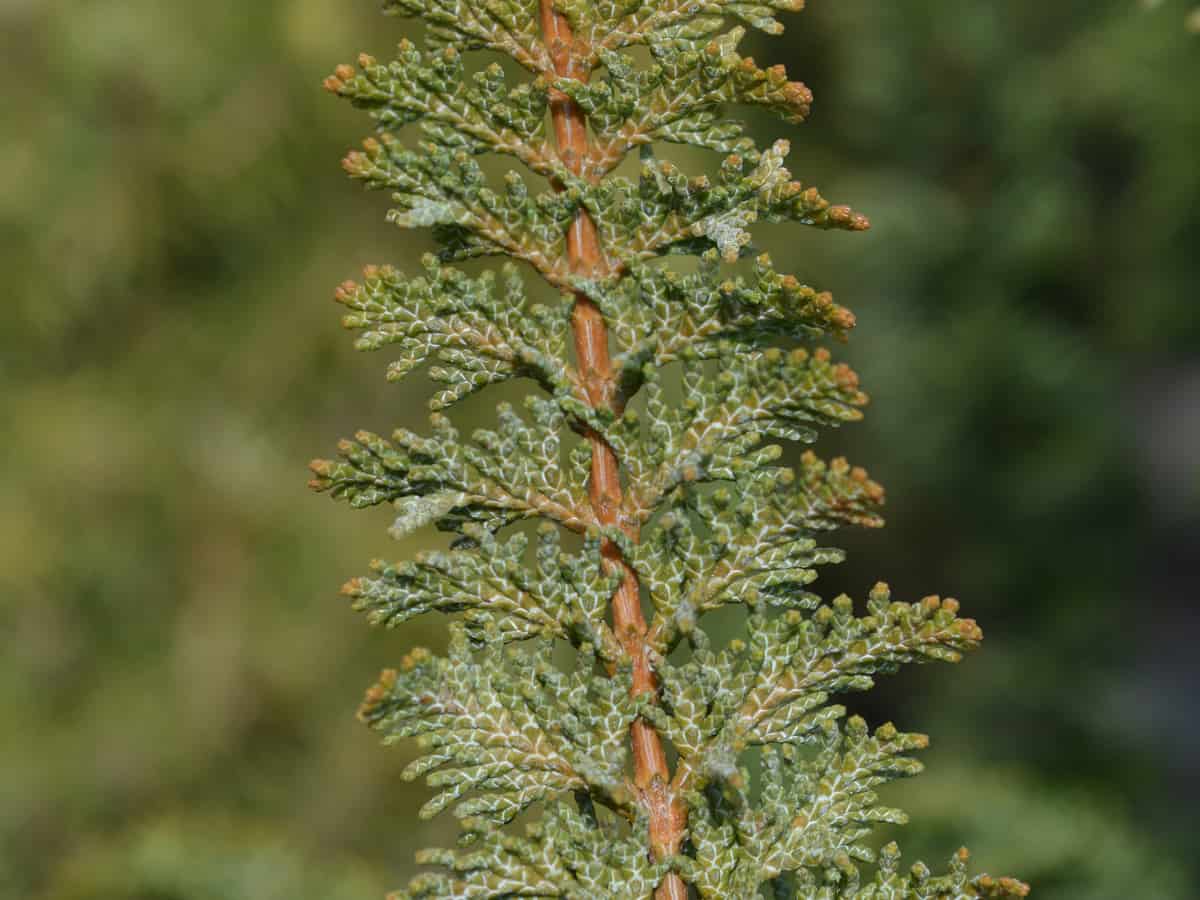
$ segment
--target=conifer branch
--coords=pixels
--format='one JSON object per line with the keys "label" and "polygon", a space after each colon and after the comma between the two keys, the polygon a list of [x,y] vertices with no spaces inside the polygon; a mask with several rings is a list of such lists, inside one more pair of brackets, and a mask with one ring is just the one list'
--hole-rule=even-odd
{"label": "conifer branch", "polygon": [[[455,536],[451,547],[394,563],[378,561],[342,591],[375,624],[394,626],[431,611],[456,616],[446,657],[415,650],[368,692],[359,715],[389,741],[417,737],[422,752],[405,775],[425,778],[436,792],[421,814],[452,810],[462,825],[462,847],[420,854],[436,870],[415,878],[401,897],[674,900],[771,896],[809,900],[954,900],[1025,897],[1020,881],[967,876],[965,852],[939,877],[918,863],[902,874],[894,844],[875,855],[867,839],[878,824],[903,822],[903,813],[878,802],[879,786],[917,773],[925,736],[867,724],[833,701],[908,663],[955,662],[983,636],[952,599],[893,604],[885,585],[872,590],[863,616],[846,596],[825,605],[810,589],[819,569],[844,557],[821,538],[843,524],[878,528],[885,493],[861,468],[806,452],[789,468],[779,442],[812,443],[821,431],[859,420],[867,400],[855,373],[814,342],[846,339],[856,319],[830,296],[777,269],[765,254],[746,264],[756,224],[779,221],[853,232],[869,227],[865,217],[791,178],[786,140],[761,150],[723,110],[730,103],[767,108],[794,125],[807,117],[812,94],[777,66],[764,69],[736,51],[746,25],[777,34],[776,12],[799,9],[801,0],[385,0],[386,10],[424,20],[427,49],[403,42],[391,63],[365,54],[327,79],[325,88],[370,113],[380,132],[344,160],[351,177],[393,194],[395,225],[431,228],[440,248],[416,279],[384,265],[336,291],[359,349],[391,351],[390,381],[424,370],[436,384],[429,437],[398,429],[390,441],[366,430],[339,445],[338,459],[314,461],[312,487],[358,507],[392,503],[398,538],[430,524]],[[461,435],[445,411],[477,390],[519,378],[535,387],[521,410],[499,405],[496,426]],[[516,266],[473,276],[446,264],[492,254],[523,261],[563,295],[560,306],[533,303]],[[725,155],[715,176],[690,176],[653,154],[658,142],[683,142]],[[703,617],[730,604],[747,608],[746,636],[713,650]],[[498,153],[550,182],[536,195],[517,171],[493,188],[479,157]],[[498,64],[468,76],[463,54],[477,49],[505,53],[531,74],[512,84]],[[643,163],[636,182],[612,171],[636,147]],[[685,274],[662,257],[697,257]],[[761,774],[751,778],[747,754],[762,753]],[[499,532],[538,519],[536,540],[523,531]],[[522,837],[509,826],[522,813],[532,820]],[[648,67],[623,49],[648,47]],[[560,667],[556,649],[574,652],[574,663]]]}
{"label": "conifer branch", "polygon": [[[648,823],[649,845],[654,858],[660,861],[675,855],[681,849],[687,812],[680,798],[667,792],[670,775],[662,742],[652,725],[640,718],[632,723],[630,734],[633,748],[634,779]],[[647,625],[641,607],[640,590],[636,575],[613,540],[606,540],[601,547],[608,569],[620,572],[621,580],[612,599],[613,628],[632,665],[632,695],[655,695],[657,688],[646,644]],[[573,324],[576,354],[590,404],[617,413],[618,386],[609,355],[607,324],[600,308],[584,293],[578,292],[574,303]],[[593,431],[590,494],[596,517],[602,525],[620,527],[630,541],[637,541],[636,525],[620,514],[623,506],[617,455],[602,436]],[[551,113],[561,156],[575,172],[580,173],[589,152],[586,115],[577,102],[566,95],[555,95],[551,101]],[[551,0],[541,0],[540,14],[544,37],[560,76],[587,79],[591,67],[577,59],[572,32],[565,16],[554,9]],[[568,257],[574,270],[585,277],[603,277],[607,263],[593,218],[587,210],[579,210],[567,236]],[[668,873],[654,895],[660,900],[686,900],[686,888],[676,873]]]}

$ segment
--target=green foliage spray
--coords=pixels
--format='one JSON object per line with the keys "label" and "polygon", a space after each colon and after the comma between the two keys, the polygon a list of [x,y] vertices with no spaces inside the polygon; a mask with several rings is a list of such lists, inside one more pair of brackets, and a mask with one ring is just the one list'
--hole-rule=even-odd
{"label": "green foliage spray", "polygon": [[[747,26],[778,34],[777,12],[798,12],[804,0],[597,0],[387,0],[386,11],[423,21],[425,50],[404,41],[394,61],[339,66],[325,87],[371,113],[380,133],[344,160],[351,177],[393,194],[395,225],[432,228],[440,248],[419,278],[378,267],[336,292],[361,348],[393,351],[389,379],[424,369],[437,384],[430,433],[357,434],[332,461],[315,461],[313,487],[360,507],[393,503],[397,537],[429,524],[456,536],[450,548],[396,564],[378,562],[343,590],[376,623],[393,625],[430,610],[458,614],[446,657],[414,649],[367,693],[360,717],[388,738],[418,737],[422,753],[407,771],[436,788],[423,816],[450,809],[462,825],[460,848],[421,853],[430,869],[399,895],[412,898],[851,898],[1013,898],[1029,893],[1020,881],[968,876],[963,850],[939,876],[920,863],[903,869],[894,843],[875,851],[874,828],[904,821],[903,812],[879,804],[877,787],[917,772],[925,736],[867,724],[830,700],[906,663],[958,660],[982,635],[949,598],[896,603],[882,583],[871,591],[861,616],[846,595],[827,604],[808,590],[820,565],[841,561],[817,536],[842,524],[877,526],[884,492],[860,469],[805,453],[792,468],[772,440],[813,443],[820,428],[857,420],[867,400],[854,373],[813,343],[847,336],[853,314],[752,251],[751,226],[762,221],[861,232],[868,220],[791,179],[785,140],[763,150],[721,111],[729,103],[762,107],[795,124],[807,118],[812,94],[779,66],[763,69],[737,51]],[[523,410],[499,406],[496,428],[462,436],[443,411],[478,389],[513,378],[534,383]],[[689,176],[654,151],[670,142],[708,149],[720,158],[713,174]],[[703,617],[731,605],[743,608],[745,636],[715,647]],[[487,153],[514,158],[549,186],[537,189],[515,171],[493,186],[480,162]],[[510,257],[498,276],[450,267],[482,255]],[[527,281],[538,275],[562,295],[558,305],[533,303]],[[636,181],[616,171],[635,150],[641,161]],[[471,67],[476,50],[513,61]],[[415,124],[420,140],[399,136]]]}

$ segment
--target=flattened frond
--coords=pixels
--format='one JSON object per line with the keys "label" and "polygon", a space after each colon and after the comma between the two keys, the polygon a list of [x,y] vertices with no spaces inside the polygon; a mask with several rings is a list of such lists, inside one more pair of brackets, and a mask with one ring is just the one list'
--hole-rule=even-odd
{"label": "flattened frond", "polygon": [[629,808],[631,799],[624,772],[628,752],[626,733],[636,714],[636,705],[629,695],[629,676],[608,678],[591,670],[584,659],[575,673],[567,676],[550,666],[546,651],[535,657],[491,647],[475,660],[464,637],[456,636],[448,657],[440,658],[418,648],[405,657],[400,670],[388,670],[367,694],[359,713],[361,719],[388,739],[419,737],[422,753],[404,772],[409,779],[423,776],[439,792],[420,812],[428,818],[453,805],[455,815],[467,821],[468,828],[477,820],[503,824],[534,803],[574,791],[585,792],[621,811]]}
{"label": "flattened frond", "polygon": [[462,50],[488,49],[508,55],[533,73],[553,73],[553,64],[538,32],[538,0],[384,0],[384,13],[420,19],[428,25],[431,42],[439,46],[450,46]]}
{"label": "flattened frond", "polygon": [[615,664],[619,655],[614,637],[606,621],[608,603],[620,578],[602,569],[599,540],[589,539],[582,552],[570,555],[561,549],[558,529],[547,523],[538,532],[535,567],[524,565],[528,539],[519,533],[504,541],[478,525],[464,528],[476,546],[448,552],[422,552],[410,561],[393,564],[375,561],[369,576],[353,579],[344,586],[342,593],[352,598],[356,609],[365,611],[373,623],[392,627],[426,612],[462,613],[465,633],[476,648],[542,637],[564,639],[577,646],[588,645]]}
{"label": "flattened frond", "polygon": [[660,141],[708,148],[721,153],[748,152],[754,149],[753,141],[745,137],[742,124],[721,114],[724,103],[764,107],[794,125],[808,117],[813,95],[802,83],[789,81],[782,65],[761,70],[751,58],[743,58],[735,51],[745,32],[738,27],[696,49],[677,45],[656,45],[654,66],[639,70],[628,56],[604,50],[599,53],[606,75],[598,80],[558,79],[554,86],[575,100],[587,115],[597,137],[585,169],[592,178],[602,177],[618,165],[630,149]]}
{"label": "flattened frond", "polygon": [[580,282],[580,286],[594,298],[611,322],[617,350],[615,359],[625,392],[632,395],[641,387],[647,363],[656,368],[681,360],[686,353],[705,360],[719,356],[723,344],[749,350],[768,340],[783,338],[810,340],[825,337],[843,341],[855,324],[855,317],[825,292],[820,292],[775,269],[768,254],[759,255],[750,278],[722,271],[719,254],[713,248],[702,254],[698,271],[685,275],[659,265],[636,265],[618,282]]}
{"label": "flattened frond", "polygon": [[494,830],[472,835],[475,839],[466,850],[429,850],[417,855],[420,863],[439,866],[443,870],[419,876],[394,900],[508,900],[515,897],[556,898],[563,900],[647,900],[662,877],[667,866],[650,862],[643,845],[636,839],[599,827],[563,803],[550,808],[541,822],[528,828],[524,836],[506,835]]}
{"label": "flattened frond", "polygon": [[368,267],[362,283],[346,282],[338,290],[336,299],[350,311],[343,319],[344,327],[360,332],[355,348],[368,351],[396,345],[400,356],[389,366],[388,379],[396,382],[432,359],[442,364],[429,371],[433,379],[447,386],[431,400],[431,408],[440,410],[487,385],[516,377],[530,377],[550,393],[568,397],[578,390],[578,376],[566,360],[569,310],[565,305],[555,308],[527,305],[523,282],[514,266],[503,268],[503,288],[498,290],[492,271],[474,279],[455,269],[441,266],[432,256],[425,257],[426,276],[411,279],[391,267]]}
{"label": "flattened frond", "polygon": [[853,469],[841,458],[828,465],[809,452],[804,455],[799,477],[790,469],[764,468],[710,492],[683,490],[673,498],[667,511],[644,533],[641,543],[630,552],[632,560],[656,610],[650,633],[653,645],[663,654],[681,637],[692,635],[702,614],[729,604],[812,610],[820,601],[806,589],[817,577],[817,567],[843,561],[842,551],[818,546],[816,534],[841,523],[877,527],[883,490],[868,478],[865,470]]}
{"label": "flattened frond", "polygon": [[772,148],[764,152],[752,151],[726,157],[715,182],[707,176],[689,178],[672,163],[645,155],[638,183],[614,176],[596,185],[579,185],[582,203],[595,222],[611,257],[626,266],[669,253],[699,254],[714,246],[726,262],[736,262],[751,244],[750,227],[754,222],[793,222],[818,228],[857,231],[869,229],[868,219],[847,207],[829,204],[818,191],[793,180],[782,162],[790,150],[788,141],[777,141]]}
{"label": "flattened frond", "polygon": [[464,71],[462,56],[452,45],[437,51],[422,52],[407,40],[400,44],[396,60],[384,63],[366,54],[360,55],[357,68],[341,64],[325,83],[326,89],[369,111],[382,132],[389,132],[411,123],[420,123],[428,140],[449,151],[464,150],[474,154],[493,152],[513,156],[538,173],[553,177],[562,170],[555,151],[547,140],[545,125],[549,91],[543,78],[508,88],[502,68],[496,63],[468,79]]}
{"label": "flattened frond", "polygon": [[566,231],[580,202],[574,192],[544,192],[532,197],[524,180],[516,173],[509,172],[502,192],[489,188],[484,172],[472,154],[465,150],[452,151],[431,142],[422,143],[416,150],[407,149],[392,134],[384,133],[377,139],[368,137],[361,150],[350,153],[343,162],[346,172],[369,188],[390,190],[396,205],[388,219],[401,228],[432,227],[443,246],[440,256],[448,261],[503,254],[528,263],[553,284],[569,287],[571,271],[565,260]]}
{"label": "flattened frond", "polygon": [[339,460],[316,460],[310,466],[315,476],[309,486],[359,508],[393,502],[399,514],[392,532],[400,536],[431,522],[443,530],[461,532],[466,524],[476,522],[493,531],[519,520],[536,517],[551,520],[574,531],[586,532],[597,524],[577,472],[586,470],[588,459],[576,453],[572,472],[566,471],[559,461],[559,439],[564,415],[554,402],[532,397],[525,402],[535,415],[530,424],[505,403],[499,408],[500,428],[476,431],[468,444],[441,414],[432,415],[433,436],[425,438],[403,429],[395,431],[391,442],[364,430],[339,445]]}
{"label": "flattened frond", "polygon": [[681,485],[737,480],[774,463],[780,457],[780,447],[760,447],[767,438],[812,443],[819,429],[859,420],[868,399],[860,389],[857,376],[847,365],[834,363],[824,348],[812,353],[801,347],[789,353],[776,349],[748,351],[731,344],[719,348],[719,373],[708,378],[703,358],[688,352],[683,359],[683,402],[674,403],[657,370],[645,367],[645,422],[631,410],[604,432],[630,473],[628,504],[633,515],[644,521]]}
{"label": "flattened frond", "polygon": [[[366,431],[340,445],[338,460],[314,462],[312,487],[358,507],[393,503],[397,537],[429,524],[458,535],[451,548],[393,564],[378,562],[343,590],[373,623],[392,626],[429,611],[457,616],[447,658],[415,650],[368,693],[360,715],[389,740],[417,737],[421,753],[406,774],[426,777],[436,793],[422,814],[452,809],[464,825],[462,848],[421,854],[437,871],[417,877],[400,897],[648,900],[653,894],[751,900],[767,889],[779,900],[1014,900],[1029,890],[1013,879],[968,878],[962,853],[940,877],[919,863],[901,874],[894,845],[872,853],[871,831],[905,816],[878,801],[877,788],[921,769],[911,756],[927,739],[885,725],[873,731],[833,701],[908,663],[957,660],[983,636],[952,599],[893,604],[885,585],[872,590],[865,616],[844,596],[825,606],[810,589],[820,567],[843,559],[822,537],[840,525],[879,526],[884,491],[862,469],[806,453],[789,469],[774,441],[813,443],[822,430],[858,420],[867,401],[855,373],[813,342],[846,339],[855,317],[827,294],[777,270],[765,255],[743,269],[757,224],[790,222],[822,229],[866,230],[866,218],[795,179],[785,166],[787,140],[760,151],[726,109],[754,105],[796,125],[807,117],[813,96],[779,66],[762,67],[737,50],[747,27],[778,34],[777,13],[799,10],[804,0],[384,0],[385,11],[424,22],[425,48],[403,41],[394,59],[339,66],[325,87],[371,114],[380,133],[343,161],[352,178],[393,195],[392,223],[431,229],[440,249],[417,279],[380,266],[337,291],[359,348],[394,352],[389,380],[423,369],[440,385],[430,404],[436,412],[489,385],[525,377],[540,388],[521,414],[502,404],[496,425],[463,437],[437,412],[430,437],[400,429],[389,441]],[[528,265],[565,297],[556,308],[532,304],[516,267],[474,276],[442,264],[499,255]],[[748,608],[747,639],[713,650],[702,617],[732,603]],[[708,149],[725,156],[713,174],[690,176],[653,152],[664,141]],[[529,170],[494,179],[489,158],[497,154]],[[498,533],[531,518],[542,522],[532,554],[525,533]],[[613,171],[635,147],[643,165],[634,181]],[[525,70],[491,59],[476,67],[464,55],[479,50],[505,55]],[[748,753],[764,753],[760,784],[750,784]],[[568,673],[551,663],[568,648],[578,655]],[[519,836],[508,826],[521,813],[535,821]],[[675,255],[695,256],[694,269],[670,263]]]}

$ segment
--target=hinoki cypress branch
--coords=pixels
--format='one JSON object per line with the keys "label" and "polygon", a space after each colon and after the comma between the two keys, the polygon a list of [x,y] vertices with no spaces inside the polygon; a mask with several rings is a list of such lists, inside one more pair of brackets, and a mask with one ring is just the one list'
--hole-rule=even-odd
{"label": "hinoki cypress branch", "polygon": [[[876,854],[866,841],[878,823],[903,821],[903,813],[878,804],[875,788],[920,770],[910,755],[927,741],[886,724],[873,731],[830,700],[908,662],[955,661],[982,638],[952,599],[895,604],[882,584],[872,591],[863,616],[845,596],[826,605],[807,590],[819,566],[842,559],[816,539],[841,524],[878,525],[883,492],[861,469],[806,453],[789,469],[771,439],[811,443],[819,429],[858,419],[866,400],[854,373],[812,342],[846,337],[854,316],[759,255],[751,266],[753,224],[767,220],[857,232],[867,219],[791,179],[783,140],[762,151],[724,111],[731,103],[763,106],[793,124],[806,118],[812,97],[779,66],[763,70],[736,51],[746,25],[777,34],[775,12],[798,11],[801,0],[694,3],[689,0],[387,0],[385,10],[425,21],[428,50],[404,41],[391,64],[364,55],[326,80],[327,89],[370,111],[381,132],[344,161],[350,176],[393,193],[397,226],[432,227],[441,247],[421,278],[378,267],[336,292],[363,349],[397,348],[390,379],[424,369],[438,384],[430,437],[400,430],[389,440],[364,431],[340,446],[339,460],[314,462],[314,487],[359,506],[392,503],[399,537],[428,524],[456,535],[452,548],[395,564],[379,562],[343,590],[373,621],[393,625],[430,610],[458,615],[446,658],[416,649],[369,691],[360,716],[389,739],[418,737],[422,753],[407,771],[437,790],[423,815],[451,809],[463,825],[462,848],[420,854],[434,870],[415,879],[402,897],[725,898],[994,898],[1026,896],[1020,881],[967,876],[963,851],[941,877],[919,864],[901,872],[894,844]],[[524,378],[537,388],[522,413],[502,404],[496,428],[461,436],[442,411],[488,384]],[[450,264],[495,254],[523,263],[564,294],[559,308],[529,303],[519,267],[473,278]],[[656,144],[686,143],[722,155],[717,176],[688,176],[654,154]],[[732,603],[747,608],[746,637],[714,649],[702,618]],[[552,183],[536,195],[516,172],[493,186],[476,158],[484,153],[506,155]],[[478,49],[504,54],[531,76],[514,84],[496,62],[468,75],[463,56]],[[643,165],[637,183],[613,172],[636,149]],[[565,670],[552,663],[556,641],[574,647],[576,661]],[[542,522],[531,556],[529,535],[511,527],[532,518]],[[519,814],[541,810],[522,836],[511,823]],[[677,254],[699,257],[687,274],[669,262]],[[653,63],[639,67],[629,50],[647,47]],[[584,539],[567,551],[564,532]]]}
{"label": "hinoki cypress branch", "polygon": [[[648,836],[651,853],[656,860],[668,860],[680,851],[688,814],[682,793],[670,789],[671,776],[662,742],[654,726],[640,716],[630,726],[635,780],[640,805],[648,817]],[[650,655],[637,575],[610,538],[600,545],[605,567],[620,574],[620,582],[611,601],[613,627],[626,657],[632,662],[632,695],[654,698],[658,690]],[[602,312],[584,291],[578,291],[573,298],[572,325],[575,353],[588,402],[593,409],[622,413],[623,403],[610,357],[608,329]],[[617,455],[599,432],[589,428],[588,438],[591,449],[589,492],[594,515],[601,526],[619,528],[632,542],[638,541],[640,522],[622,513],[624,508]],[[549,104],[560,159],[577,177],[585,177],[584,164],[592,155],[586,118],[580,106],[562,91],[551,90]],[[539,11],[543,39],[558,76],[586,83],[590,75],[584,51],[578,48],[566,17],[554,8],[552,0],[540,0]],[[603,252],[595,224],[586,209],[577,209],[567,233],[567,253],[572,272],[591,281],[611,276],[611,267]],[[669,871],[655,894],[659,900],[687,900],[687,890],[678,874]]]}

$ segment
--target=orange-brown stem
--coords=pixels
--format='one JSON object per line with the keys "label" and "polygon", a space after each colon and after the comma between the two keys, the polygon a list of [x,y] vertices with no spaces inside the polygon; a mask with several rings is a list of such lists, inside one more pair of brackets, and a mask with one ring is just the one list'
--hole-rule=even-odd
{"label": "orange-brown stem", "polygon": [[[661,738],[650,723],[638,718],[630,728],[636,785],[649,819],[649,844],[655,858],[660,859],[679,853],[686,826],[686,809],[680,796],[670,786],[671,777]],[[646,642],[647,625],[642,611],[638,579],[613,542],[606,540],[601,548],[606,567],[622,572],[622,580],[612,600],[614,631],[633,664],[633,695],[656,694],[657,685]],[[600,309],[585,294],[577,293],[572,316],[574,343],[583,386],[591,406],[615,408],[619,403],[608,345],[608,330]],[[619,465],[614,451],[599,435],[593,434],[589,493],[597,519],[605,526],[619,526],[636,541],[637,525],[623,520]],[[589,150],[586,117],[578,105],[556,90],[549,101],[559,156],[571,170],[580,175]],[[574,39],[566,19],[553,9],[552,0],[540,0],[540,17],[545,43],[559,75],[585,80],[589,74],[576,51]],[[581,209],[567,234],[567,253],[573,270],[584,275],[598,275],[610,270],[593,220]],[[687,900],[687,889],[682,879],[672,872],[656,890],[656,900]]]}

